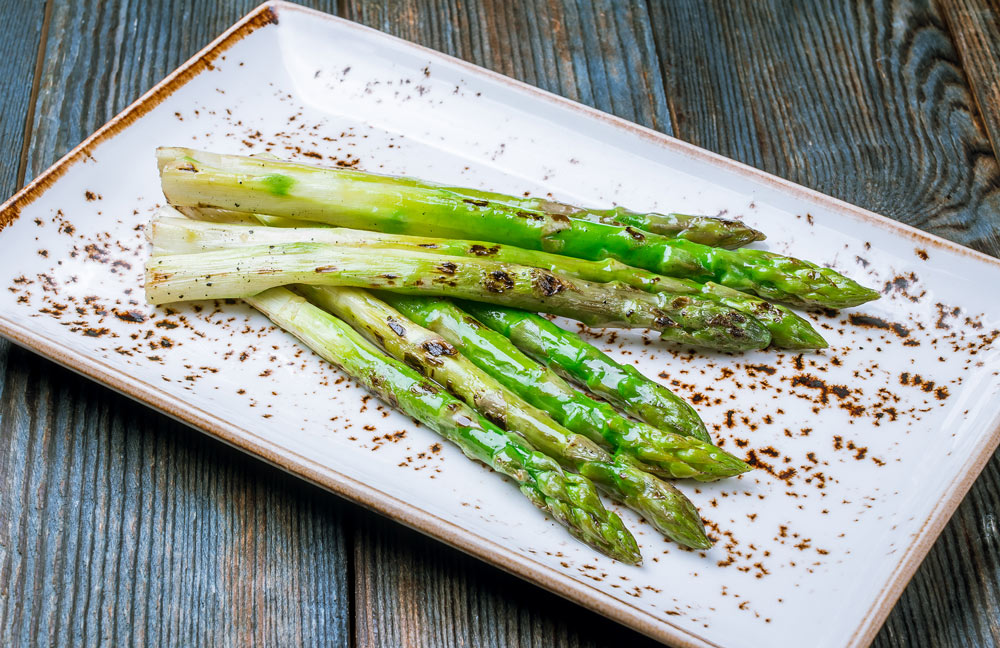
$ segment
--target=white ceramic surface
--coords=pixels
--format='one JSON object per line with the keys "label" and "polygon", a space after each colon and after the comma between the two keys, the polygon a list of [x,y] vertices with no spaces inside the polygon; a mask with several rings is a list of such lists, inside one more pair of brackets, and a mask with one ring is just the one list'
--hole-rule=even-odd
{"label": "white ceramic surface", "polygon": [[[0,237],[0,333],[225,440],[667,642],[697,646],[858,646],[870,640],[918,563],[997,443],[1000,406],[999,298],[982,287],[1000,285],[998,262],[635,126],[369,29],[279,3],[258,10],[4,207]],[[641,333],[594,334],[595,343],[692,399],[723,447],[760,465],[753,473],[712,485],[682,484],[709,522],[717,547],[697,554],[667,543],[627,510],[619,510],[642,544],[645,566],[631,568],[597,555],[533,509],[514,487],[375,400],[242,304],[200,303],[152,309],[142,299],[143,225],[162,200],[152,152],[157,145],[182,145],[235,153],[270,152],[286,157],[517,193],[525,191],[575,202],[738,216],[771,235],[764,247],[823,262],[886,293],[882,300],[851,311],[813,316],[832,348],[800,355],[768,351],[732,357],[669,349]]]}

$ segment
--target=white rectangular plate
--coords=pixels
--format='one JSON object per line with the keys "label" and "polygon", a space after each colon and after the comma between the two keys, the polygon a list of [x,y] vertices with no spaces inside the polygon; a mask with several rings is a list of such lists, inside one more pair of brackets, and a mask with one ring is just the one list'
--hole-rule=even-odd
{"label": "white rectangular plate", "polygon": [[[1000,285],[1000,264],[992,259],[669,138],[434,52],[329,16],[278,2],[256,10],[4,205],[0,217],[0,333],[247,451],[661,640],[685,646],[804,645],[862,645],[869,642],[918,564],[998,442],[1000,303],[981,288]],[[183,145],[234,153],[271,152],[280,156],[518,193],[526,191],[581,203],[739,216],[771,235],[765,247],[828,264],[886,293],[882,300],[853,311],[813,316],[832,348],[800,355],[770,351],[736,356],[670,350],[642,333],[594,334],[595,343],[692,399],[722,445],[760,466],[747,476],[710,485],[682,484],[708,520],[716,548],[697,554],[667,543],[628,511],[620,511],[643,547],[645,566],[635,569],[596,555],[532,508],[515,488],[400,414],[390,411],[242,304],[205,303],[153,309],[142,298],[143,226],[161,200],[153,153],[157,145]]]}

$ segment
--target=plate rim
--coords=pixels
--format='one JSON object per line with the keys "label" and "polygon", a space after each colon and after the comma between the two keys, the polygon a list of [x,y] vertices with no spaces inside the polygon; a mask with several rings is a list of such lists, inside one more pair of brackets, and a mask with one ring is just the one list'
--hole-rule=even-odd
{"label": "plate rim", "polygon": [[[57,341],[37,333],[0,313],[0,335],[15,343],[255,457],[337,495],[354,502],[655,639],[683,648],[720,648],[718,644],[593,587],[423,509],[411,505],[390,494],[273,443],[190,404],[184,400]],[[401,45],[554,104],[574,110],[670,150],[727,169],[798,198],[865,221],[929,247],[944,249],[1000,269],[999,259],[670,136],[452,56],[360,24],[283,0],[270,0],[256,7],[0,205],[0,232],[19,217],[21,210],[47,191],[73,164],[89,156],[90,149],[120,133],[202,72],[212,69],[212,62],[239,41],[265,26],[280,24],[281,13],[298,12]],[[875,637],[895,603],[1000,443],[1000,417],[998,413],[954,479],[945,487],[942,498],[930,512],[849,639],[847,646],[867,646]]]}

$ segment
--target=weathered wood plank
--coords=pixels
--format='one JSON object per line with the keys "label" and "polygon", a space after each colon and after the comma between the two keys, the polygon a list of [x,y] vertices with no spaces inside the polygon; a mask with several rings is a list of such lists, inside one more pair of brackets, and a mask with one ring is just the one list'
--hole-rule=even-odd
{"label": "weathered wood plank", "polygon": [[1000,154],[1000,4],[973,0],[941,0],[941,8],[955,42],[962,66],[978,106],[981,119],[992,143],[995,156]]}
{"label": "weathered wood plank", "polygon": [[344,0],[338,8],[341,16],[469,61],[564,96],[666,132],[671,132],[670,118],[646,13],[642,3],[627,3],[579,1],[483,0],[471,3],[460,0],[414,0],[410,2],[360,2]]}
{"label": "weathered wood plank", "polygon": [[[45,3],[34,3],[27,7],[13,0],[1,0],[0,12],[9,18],[9,32],[0,42],[0,108],[0,140],[5,144],[0,149],[0,193],[4,199],[18,189],[23,181],[22,158],[26,153],[27,133],[26,125],[34,102],[33,92],[36,66],[41,45],[46,9]],[[11,600],[6,593],[12,570],[6,568],[12,545],[6,535],[12,520],[18,518],[19,506],[7,506],[5,501],[0,500],[0,643],[8,645],[5,620],[10,614]],[[2,377],[5,373],[12,344],[0,338],[0,399],[7,392],[6,385]],[[11,447],[0,439],[0,466],[7,466],[11,452]],[[8,433],[7,417],[0,413],[0,428],[6,437]],[[4,479],[0,484],[7,485]]]}
{"label": "weathered wood plank", "polygon": [[[994,255],[1000,254],[1000,171],[977,108],[943,17],[928,2],[859,4],[832,2],[702,3],[649,0],[650,10],[678,137],[803,184]],[[1000,457],[995,455],[903,595],[874,644],[878,646],[983,646],[1000,644],[1000,581],[1000,531],[995,520],[1000,492]],[[975,53],[983,70],[998,61],[985,47]],[[987,21],[986,10],[969,9]]]}
{"label": "weathered wood plank", "polygon": [[556,647],[575,648],[612,646],[651,647],[659,644],[549,593],[392,522],[373,516],[365,516],[358,528],[354,543],[356,572],[355,607],[356,646],[365,648],[409,646],[441,647],[466,646],[508,648],[532,647],[545,648]]}
{"label": "weathered wood plank", "polygon": [[12,194],[20,185],[22,178],[18,177],[25,137],[25,126],[32,104],[32,91],[39,46],[41,40],[46,9],[45,3],[37,2],[26,5],[16,0],[0,0],[0,15],[5,16],[5,32],[0,44],[0,92],[0,139],[3,145],[0,149],[0,202]]}
{"label": "weathered wood plank", "polygon": [[942,17],[928,1],[859,3],[827,2],[669,2],[650,0],[651,14],[677,133],[680,138],[993,255],[1000,250],[1000,171]]}
{"label": "weathered wood plank", "polygon": [[0,416],[4,432],[0,452],[0,534],[6,554],[1,566],[0,645],[211,645],[348,644],[343,504],[331,496],[214,441],[21,349],[10,352]]}
{"label": "weathered wood plank", "polygon": [[[260,644],[349,645],[349,589],[343,517],[351,508],[340,501],[70,373],[24,350],[4,348],[0,353],[0,593],[0,645],[65,644],[239,645]],[[28,178],[35,175],[258,3],[253,0],[227,3],[205,3],[186,0],[156,4],[133,0],[120,2],[54,2],[27,158]],[[24,115],[10,119],[5,112],[1,128],[24,128]],[[27,102],[27,97],[12,97],[12,106]]]}

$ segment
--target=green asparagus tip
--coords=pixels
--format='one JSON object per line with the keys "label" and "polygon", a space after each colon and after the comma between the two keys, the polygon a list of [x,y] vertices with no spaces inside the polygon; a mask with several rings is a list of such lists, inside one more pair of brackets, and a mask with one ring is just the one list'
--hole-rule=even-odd
{"label": "green asparagus tip", "polygon": [[823,349],[828,348],[829,344],[819,333],[814,330],[807,331],[809,332],[803,331],[802,337],[803,346],[799,348],[806,349]]}
{"label": "green asparagus tip", "polygon": [[640,549],[634,537],[617,514],[609,510],[604,510],[589,479],[579,474],[568,472],[561,475],[565,492],[573,495],[570,500],[579,502],[591,500],[593,509],[599,506],[604,516],[599,517],[579,506],[571,510],[562,502],[549,502],[554,505],[552,512],[557,519],[570,519],[574,523],[566,526],[570,533],[582,541],[611,557],[621,562],[636,566],[641,565],[642,557]]}
{"label": "green asparagus tip", "polygon": [[724,220],[730,227],[732,231],[729,237],[720,242],[720,246],[732,249],[740,247],[760,241],[764,241],[768,238],[764,233],[749,226],[740,221],[728,220]]}
{"label": "green asparagus tip", "polygon": [[748,472],[752,470],[752,466],[745,462],[731,455],[728,455],[733,459],[732,463],[734,472],[734,476],[738,474],[742,474]]}
{"label": "green asparagus tip", "polygon": [[753,468],[749,464],[727,452],[714,446],[711,455],[714,462],[712,470],[693,475],[693,479],[704,482],[711,482],[749,472]]}
{"label": "green asparagus tip", "polygon": [[815,330],[808,322],[802,319],[801,326],[797,327],[795,336],[784,340],[780,348],[791,350],[815,350],[828,348],[829,344],[822,335]]}
{"label": "green asparagus tip", "polygon": [[721,464],[724,471],[731,477],[751,471],[752,467],[742,460],[728,453],[722,452],[721,455],[716,457],[717,461]]}
{"label": "green asparagus tip", "polygon": [[636,462],[632,457],[620,451],[615,456],[614,463],[623,476],[631,474],[646,478],[643,489],[642,497],[637,497],[636,502],[640,505],[636,509],[657,529],[676,542],[684,546],[696,549],[709,549],[713,544],[706,534],[704,524],[695,505],[671,484],[644,473],[636,471]]}
{"label": "green asparagus tip", "polygon": [[665,342],[690,345],[727,352],[741,352],[759,350],[767,347],[773,341],[770,332],[757,320],[736,311],[731,311],[722,317],[715,317],[703,328],[692,331],[679,327],[670,328],[660,331],[660,338]]}
{"label": "green asparagus tip", "polygon": [[694,549],[702,550],[710,548],[714,545],[706,534],[705,528],[698,513],[695,509],[691,515],[680,515],[674,516],[674,520],[669,537],[680,545]]}
{"label": "green asparagus tip", "polygon": [[845,279],[839,288],[841,293],[826,304],[818,303],[813,305],[825,306],[839,309],[859,306],[865,303],[877,300],[881,298],[882,294],[877,290],[863,286],[849,279]]}
{"label": "green asparagus tip", "polygon": [[713,544],[707,535],[705,535],[703,530],[700,530],[700,537],[697,535],[690,536],[685,543],[689,548],[700,550],[707,550],[712,548]]}
{"label": "green asparagus tip", "polygon": [[[614,556],[618,560],[633,566],[641,566],[643,559],[640,549],[634,537],[623,524],[619,517],[618,521],[621,525],[621,529],[616,535],[618,546],[618,550]],[[609,511],[609,515],[617,516]]]}

